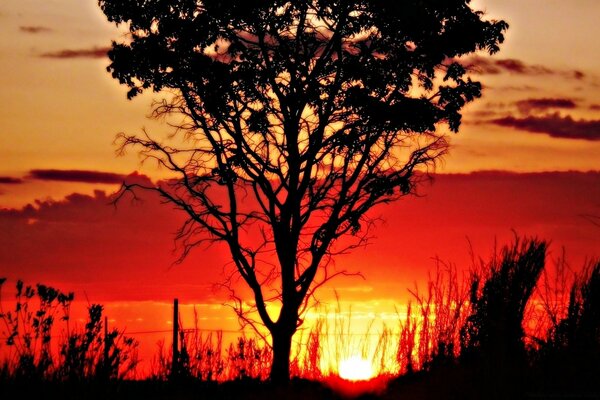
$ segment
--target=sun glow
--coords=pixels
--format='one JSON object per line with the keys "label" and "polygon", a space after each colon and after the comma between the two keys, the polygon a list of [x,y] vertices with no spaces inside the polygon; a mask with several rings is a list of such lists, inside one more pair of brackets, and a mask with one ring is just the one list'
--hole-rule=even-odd
{"label": "sun glow", "polygon": [[360,381],[372,379],[374,374],[373,368],[371,362],[359,356],[353,356],[340,362],[339,367],[339,376],[345,380],[354,381]]}

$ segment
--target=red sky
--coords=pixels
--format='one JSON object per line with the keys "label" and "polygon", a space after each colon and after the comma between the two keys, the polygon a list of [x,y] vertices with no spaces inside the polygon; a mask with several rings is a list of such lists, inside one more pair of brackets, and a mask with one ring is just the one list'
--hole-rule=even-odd
{"label": "red sky", "polygon": [[[549,264],[565,252],[573,270],[579,270],[587,259],[599,256],[600,172],[558,172],[536,173],[478,172],[469,174],[444,174],[436,176],[433,182],[422,187],[420,197],[409,197],[396,203],[376,209],[373,216],[382,218],[368,247],[337,258],[333,268],[363,273],[364,279],[357,277],[340,278],[322,288],[319,297],[330,311],[336,307],[334,289],[339,295],[344,316],[352,315],[352,331],[363,332],[371,321],[396,327],[397,310],[402,310],[410,296],[408,289],[418,283],[423,290],[428,273],[436,270],[435,256],[466,272],[472,266],[471,247],[476,256],[486,259],[494,252],[494,246],[509,243],[515,234],[534,235],[551,241]],[[186,328],[192,324],[194,306],[200,317],[200,328],[235,330],[239,327],[233,312],[223,305],[228,295],[213,285],[222,281],[228,253],[222,248],[197,249],[181,265],[171,265],[176,258],[173,234],[182,220],[180,212],[162,204],[148,193],[142,202],[123,201],[115,208],[105,193],[98,191],[92,195],[73,194],[63,199],[40,202],[20,209],[0,210],[0,255],[1,275],[9,278],[8,286],[20,278],[31,284],[38,282],[54,285],[65,291],[75,291],[78,302],[74,311],[79,319],[87,302],[104,304],[112,326],[126,328],[128,332],[169,330],[171,326],[171,302],[174,297],[180,298]],[[156,342],[167,337],[167,333],[135,335],[140,341],[145,371],[156,350]],[[138,176],[129,179],[148,179]]]}
{"label": "red sky", "polygon": [[[576,269],[588,257],[599,256],[597,247],[600,230],[596,217],[600,215],[600,172],[561,172],[539,173],[478,172],[467,174],[441,174],[421,188],[419,197],[409,197],[393,204],[375,209],[371,216],[381,217],[369,246],[336,259],[335,268],[362,272],[366,279],[347,278],[332,287],[343,288],[349,297],[401,298],[405,288],[422,279],[435,265],[431,258],[436,257],[464,268],[470,268],[469,241],[476,255],[486,258],[493,251],[494,243],[503,244],[510,242],[514,234],[533,235],[552,241],[552,257],[560,256],[563,246]],[[223,293],[213,292],[212,284],[219,282],[228,261],[226,249],[218,245],[197,249],[181,264],[173,265],[178,255],[173,234],[183,220],[182,213],[160,203],[153,193],[142,194],[140,201],[123,200],[115,207],[104,192],[98,190],[94,195],[72,194],[63,199],[40,202],[20,209],[7,209],[0,211],[0,263],[4,268],[2,274],[10,278],[58,284],[70,290],[85,291],[93,301],[154,300],[167,301],[177,296],[193,301],[208,302],[223,297]],[[128,180],[149,179],[141,176],[131,176]]]}
{"label": "red sky", "polygon": [[[222,247],[196,250],[183,264],[175,266],[173,235],[183,217],[148,194],[143,203],[122,202],[115,209],[108,198],[122,180],[137,170],[135,179],[160,179],[165,176],[152,165],[141,165],[135,153],[115,158],[114,136],[119,132],[136,133],[144,126],[159,136],[167,131],[164,125],[146,119],[152,97],[146,95],[128,103],[125,92],[106,72],[105,50],[121,33],[104,19],[94,0],[4,0],[0,5],[0,122],[0,277],[53,284],[65,290],[75,290],[77,298],[106,303],[114,323],[134,329],[168,328],[170,300],[178,296],[184,304],[197,303],[210,327],[236,327],[233,314],[221,306],[225,293],[213,291],[213,284],[221,281],[228,258]],[[493,58],[474,56],[469,59],[476,78],[484,83],[484,97],[467,108],[461,132],[451,138],[452,147],[433,184],[421,187],[422,197],[409,198],[375,211],[374,215],[383,217],[370,246],[336,260],[335,268],[362,272],[366,278],[345,278],[322,289],[324,299],[331,299],[334,287],[343,299],[363,311],[385,313],[408,298],[406,288],[422,281],[435,266],[433,256],[467,269],[470,265],[469,241],[477,255],[487,258],[496,243],[505,244],[517,233],[552,240],[550,258],[558,257],[564,248],[574,270],[588,258],[600,256],[600,51],[599,1],[595,0],[543,0],[477,0],[471,4],[494,18],[505,18],[511,25],[501,52]]]}

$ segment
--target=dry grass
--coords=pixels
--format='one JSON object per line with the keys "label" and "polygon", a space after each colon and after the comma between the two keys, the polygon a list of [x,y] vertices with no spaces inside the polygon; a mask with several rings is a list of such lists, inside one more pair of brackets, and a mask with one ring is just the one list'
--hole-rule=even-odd
{"label": "dry grass", "polygon": [[[292,357],[292,376],[318,381],[332,381],[340,361],[357,354],[371,360],[374,369],[385,381],[400,376],[428,376],[431,382],[451,377],[455,382],[472,382],[475,390],[498,385],[499,395],[513,394],[510,386],[518,387],[517,381],[526,378],[531,391],[568,389],[571,384],[560,377],[569,376],[582,387],[592,390],[599,387],[594,381],[600,370],[600,263],[591,264],[579,277],[571,273],[562,258],[546,269],[545,242],[533,239],[517,240],[474,268],[469,274],[461,275],[457,267],[440,262],[425,286],[411,288],[413,299],[407,306],[405,314],[398,312],[397,325],[376,330],[371,326],[361,336],[352,333],[352,310],[342,310],[339,301],[332,313],[317,320],[310,329],[301,331],[296,336],[296,350]],[[50,380],[121,379],[135,375],[135,342],[115,329],[108,336],[102,333],[101,306],[92,306],[88,323],[81,330],[68,330],[68,310],[72,297],[41,285],[36,289],[20,284],[15,310],[0,313],[3,332],[8,337],[2,345],[11,347],[10,357],[4,359],[0,373],[5,381],[20,378]],[[272,353],[269,345],[254,337],[241,337],[231,343],[225,343],[221,332],[201,333],[196,315],[193,329],[181,331],[178,380],[207,382],[240,381],[265,381],[268,377]],[[165,381],[174,377],[172,356],[162,343],[154,360],[151,375],[152,380]],[[51,337],[49,333],[57,320],[67,326],[59,345],[60,353],[54,356],[50,350]],[[33,298],[38,296],[37,307],[32,308]],[[104,352],[106,343],[109,347],[108,358]]]}

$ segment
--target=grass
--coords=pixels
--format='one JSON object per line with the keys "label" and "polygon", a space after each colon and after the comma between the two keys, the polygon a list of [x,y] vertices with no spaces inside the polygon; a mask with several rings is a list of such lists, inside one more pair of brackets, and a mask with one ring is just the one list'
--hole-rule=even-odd
{"label": "grass", "polygon": [[[302,398],[372,397],[377,398],[537,398],[551,395],[600,397],[600,283],[600,262],[591,263],[578,275],[569,273],[563,259],[548,267],[545,241],[518,238],[488,260],[482,260],[466,275],[460,275],[457,267],[439,262],[424,288],[416,287],[411,290],[413,297],[404,315],[399,314],[396,327],[384,327],[374,342],[366,336],[353,339],[349,322],[338,306],[333,317],[318,320],[311,330],[298,334],[299,348],[292,361],[294,380],[290,388],[271,387],[267,381],[272,350],[261,341],[252,337],[240,337],[236,342],[225,344],[221,333],[203,334],[197,329],[182,332],[180,339],[181,352],[176,373],[172,371],[172,355],[160,345],[150,376],[143,380],[135,380],[136,342],[118,330],[103,332],[102,306],[90,306],[88,321],[82,329],[69,327],[69,306],[74,297],[43,285],[29,287],[18,281],[15,306],[10,312],[0,311],[1,332],[8,337],[2,345],[10,349],[0,367],[0,389],[10,393],[38,393],[27,382],[36,381],[49,393],[68,398],[263,398],[267,396]],[[358,349],[371,359],[380,376],[369,382],[350,383],[340,379],[331,365],[349,355],[350,349]],[[52,353],[52,330],[62,323],[64,333],[57,344],[58,353]],[[336,337],[333,344],[325,338]]]}

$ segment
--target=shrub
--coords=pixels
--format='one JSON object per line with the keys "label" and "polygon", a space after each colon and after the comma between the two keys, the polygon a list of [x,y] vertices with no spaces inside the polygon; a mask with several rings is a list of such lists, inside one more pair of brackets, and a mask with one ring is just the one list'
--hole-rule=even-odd
{"label": "shrub", "polygon": [[[49,286],[38,284],[34,287],[25,284],[20,279],[16,284],[15,306],[11,311],[5,312],[0,296],[0,319],[6,339],[4,343],[8,348],[6,357],[0,369],[0,375],[5,379],[28,380],[64,380],[119,379],[132,376],[138,363],[137,352],[138,343],[117,329],[103,330],[102,317],[103,309],[101,305],[91,305],[88,309],[88,319],[83,330],[71,330],[69,325],[71,304],[75,298],[73,293],[67,294]],[[60,337],[57,345],[58,351],[54,351],[52,338]],[[0,281],[0,295],[3,282],[7,281],[3,277]],[[56,335],[61,328],[62,335]]]}

